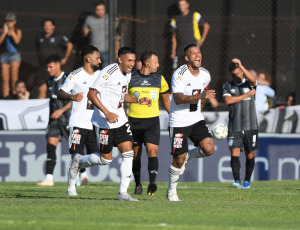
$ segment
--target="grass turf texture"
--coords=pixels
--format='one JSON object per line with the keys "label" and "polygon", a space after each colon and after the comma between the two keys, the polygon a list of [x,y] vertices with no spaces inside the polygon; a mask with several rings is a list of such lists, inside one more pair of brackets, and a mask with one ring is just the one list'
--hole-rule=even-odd
{"label": "grass turf texture", "polygon": [[[67,183],[55,183],[55,187],[36,187],[34,183],[0,183],[0,229],[63,229],[67,228],[76,229],[168,229],[223,229],[300,229],[300,181],[292,180],[290,181],[263,181],[251,183],[251,189],[236,189],[230,188],[230,183],[179,183],[178,194],[182,202],[168,202],[165,196],[168,183],[158,183],[158,190],[154,196],[148,196],[145,191],[149,183],[144,182],[144,195],[132,195],[139,200],[139,202],[116,201],[119,183],[90,183],[86,186],[77,187],[77,191],[80,197],[76,198],[69,198],[66,194]],[[129,192],[133,194],[134,186],[132,182]]]}

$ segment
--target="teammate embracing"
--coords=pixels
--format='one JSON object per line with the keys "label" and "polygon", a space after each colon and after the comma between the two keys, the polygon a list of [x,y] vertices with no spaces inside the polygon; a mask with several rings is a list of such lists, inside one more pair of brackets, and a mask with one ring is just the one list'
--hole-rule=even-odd
{"label": "teammate embracing", "polygon": [[[202,56],[198,45],[194,44],[189,44],[184,47],[185,59],[187,64],[180,66],[174,73],[172,77],[172,88],[173,94],[171,104],[169,119],[169,129],[171,141],[171,145],[173,158],[173,162],[169,169],[169,184],[167,192],[167,199],[170,201],[180,201],[176,191],[179,178],[180,175],[184,172],[186,163],[192,158],[202,158],[212,155],[214,151],[214,142],[211,134],[204,120],[204,118],[201,112],[205,104],[206,99],[215,97],[215,90],[208,90],[208,86],[211,79],[209,72],[205,69],[201,67]],[[188,151],[188,138],[193,142],[196,148]]]}
{"label": "teammate embracing", "polygon": [[118,148],[122,155],[122,161],[120,167],[121,178],[119,192],[116,200],[139,201],[131,197],[127,192],[130,181],[132,169],[132,162],[134,153],[132,147],[132,134],[130,128],[123,106],[123,102],[132,103],[136,103],[151,106],[152,100],[145,97],[141,98],[132,97],[128,93],[128,87],[131,77],[131,72],[135,64],[135,53],[130,47],[121,47],[118,52],[118,63],[111,64],[103,69],[89,91],[88,97],[96,107],[92,117],[92,121],[97,139],[98,147],[101,154],[95,153],[88,155],[77,154],[73,159],[71,166],[70,175],[75,179],[79,169],[90,167],[96,165],[107,165],[111,163],[112,159],[112,150],[115,145]]}

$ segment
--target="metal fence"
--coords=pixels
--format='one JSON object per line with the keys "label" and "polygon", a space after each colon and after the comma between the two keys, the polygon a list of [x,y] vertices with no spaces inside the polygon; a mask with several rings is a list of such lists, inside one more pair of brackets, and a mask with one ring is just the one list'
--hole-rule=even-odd
{"label": "metal fence", "polygon": [[[190,0],[190,10],[199,12],[210,24],[210,30],[204,45],[201,49],[203,56],[203,66],[210,71],[212,78],[211,87],[217,91],[217,99],[222,102],[221,88],[223,83],[232,79],[227,69],[230,60],[235,57],[241,59],[246,68],[258,70],[264,69],[272,75],[272,87],[276,92],[277,104],[285,104],[285,99],[289,92],[298,91],[300,68],[300,29],[299,25],[300,1],[292,0]],[[20,71],[20,78],[25,79],[30,90],[34,93],[35,88],[34,81],[38,63],[34,51],[34,41],[42,29],[41,20],[45,17],[50,16],[56,19],[56,30],[68,36],[75,45],[74,50],[67,65],[63,67],[66,71],[70,71],[80,65],[77,52],[81,45],[87,43],[81,36],[81,29],[84,19],[88,14],[93,12],[93,1],[68,0],[64,1],[54,0],[50,1],[20,0],[0,1],[0,23],[4,18],[6,13],[13,12],[17,13],[19,27],[23,30],[23,38],[20,48],[22,56],[22,63]],[[108,12],[114,12],[116,16],[114,28],[120,35],[122,45],[130,46],[137,51],[137,60],[144,50],[152,50],[158,54],[161,64],[159,70],[170,83],[172,72],[171,45],[170,18],[179,13],[177,6],[177,0],[106,0]],[[297,101],[300,102],[300,92],[298,92]]]}

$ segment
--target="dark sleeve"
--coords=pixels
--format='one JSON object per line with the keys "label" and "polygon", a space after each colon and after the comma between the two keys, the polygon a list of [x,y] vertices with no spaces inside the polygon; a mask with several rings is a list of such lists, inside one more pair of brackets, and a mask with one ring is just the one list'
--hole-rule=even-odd
{"label": "dark sleeve", "polygon": [[202,17],[201,17],[198,24],[200,24],[198,25],[202,27],[206,22],[207,24],[207,21]]}
{"label": "dark sleeve", "polygon": [[223,97],[227,95],[230,96],[231,96],[230,87],[230,86],[229,82],[227,82],[223,84],[223,92],[222,93]]}

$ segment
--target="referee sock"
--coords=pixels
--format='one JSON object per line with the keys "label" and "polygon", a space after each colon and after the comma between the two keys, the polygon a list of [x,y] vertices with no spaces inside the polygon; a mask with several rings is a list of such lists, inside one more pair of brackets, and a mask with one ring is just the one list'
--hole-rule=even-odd
{"label": "referee sock", "polygon": [[151,157],[149,158],[148,159],[148,164],[149,180],[150,184],[154,184],[156,180],[156,178],[158,171],[158,158],[156,157]]}
{"label": "referee sock", "polygon": [[53,175],[54,170],[56,163],[56,146],[53,145],[48,143],[47,146],[47,153],[46,170],[46,174],[51,174]]}
{"label": "referee sock", "polygon": [[109,165],[112,161],[113,160],[108,160],[104,158],[98,153],[92,153],[92,154],[80,156],[79,159],[79,168],[81,169],[89,167],[96,165]]}
{"label": "referee sock", "polygon": [[176,190],[179,178],[180,170],[180,169],[175,167],[172,165],[170,165],[169,172],[169,180],[168,189],[168,193],[176,193]]}
{"label": "referee sock", "polygon": [[208,156],[202,151],[200,147],[197,147],[193,149],[188,151],[186,155],[186,160],[189,160],[193,158],[203,158]]}
{"label": "referee sock", "polygon": [[135,179],[136,187],[137,187],[141,184],[140,177],[141,163],[141,159],[137,159],[139,160],[133,160],[133,164],[132,171]]}
{"label": "referee sock", "polygon": [[126,193],[127,193],[127,189],[128,189],[131,177],[133,160],[134,153],[132,150],[127,152],[122,153],[122,160],[120,168],[121,176],[120,186],[119,190],[119,194]]}
{"label": "referee sock", "polygon": [[254,156],[252,159],[248,159],[247,157],[246,162],[246,168],[245,181],[250,181],[252,173],[254,169],[255,163],[255,161]]}
{"label": "referee sock", "polygon": [[241,167],[239,157],[233,156],[231,156],[231,162],[230,162],[232,170],[233,176],[235,181],[239,180],[240,182],[240,169]]}

